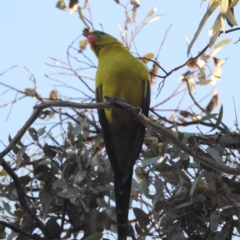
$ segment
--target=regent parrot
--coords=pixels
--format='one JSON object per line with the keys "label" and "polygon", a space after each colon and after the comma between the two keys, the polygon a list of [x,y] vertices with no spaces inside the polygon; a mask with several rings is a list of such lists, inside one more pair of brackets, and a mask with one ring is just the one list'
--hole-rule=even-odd
{"label": "regent parrot", "polygon": [[[94,31],[89,34],[87,38],[92,50],[98,58],[98,66],[96,74],[96,84],[95,93],[97,102],[103,102],[107,101],[103,96],[110,96],[115,97],[119,102],[123,100],[135,107],[140,107],[145,115],[148,116],[150,101],[150,76],[148,71],[144,64],[134,57],[122,43],[110,35],[100,31]],[[133,170],[134,164],[138,157],[142,147],[145,131],[145,127],[130,113],[123,109],[102,109],[98,110],[99,119],[102,129],[105,146],[114,174],[114,184],[115,194],[118,236],[118,240],[125,240],[127,237],[129,204]]]}

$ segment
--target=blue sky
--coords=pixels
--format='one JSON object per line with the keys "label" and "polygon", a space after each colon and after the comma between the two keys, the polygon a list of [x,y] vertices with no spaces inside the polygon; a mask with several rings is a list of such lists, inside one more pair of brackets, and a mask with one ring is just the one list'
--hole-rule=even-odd
{"label": "blue sky", "polygon": [[[1,18],[0,27],[2,33],[0,40],[0,73],[15,65],[24,65],[33,73],[36,79],[39,94],[43,97],[48,97],[51,90],[57,89],[61,95],[79,97],[78,92],[63,88],[55,87],[56,83],[46,78],[44,74],[56,73],[61,70],[46,65],[45,63],[54,64],[50,57],[65,61],[67,48],[73,40],[80,36],[84,26],[76,13],[70,14],[66,11],[61,11],[54,7],[57,1],[6,1],[1,4],[0,13]],[[136,22],[139,23],[154,6],[158,8],[156,14],[165,14],[160,19],[145,26],[134,41],[140,55],[151,52],[156,53],[161,43],[167,28],[172,24],[171,30],[169,31],[158,60],[163,68],[168,71],[184,63],[188,58],[186,54],[187,46],[183,36],[191,40],[208,5],[200,1],[184,0],[180,1],[142,0],[141,5],[137,12]],[[228,59],[223,68],[222,80],[218,82],[216,87],[219,94],[219,107],[214,111],[218,113],[221,103],[224,107],[224,122],[233,127],[235,117],[234,112],[233,97],[236,101],[236,112],[239,116],[239,77],[237,73],[240,61],[239,44],[232,44],[239,39],[239,32],[222,36],[218,39],[231,38],[232,42],[224,47],[217,55],[218,58]],[[118,24],[123,25],[125,18],[124,9],[112,0],[101,1],[93,0],[90,3],[92,17],[95,29],[101,29],[120,39]],[[1,117],[0,122],[1,126],[1,135],[0,140],[7,145],[8,133],[13,137],[30,115],[33,107],[37,102],[28,98],[14,105],[12,109],[8,106],[0,108]],[[13,86],[19,89],[32,88],[33,84],[29,79],[29,75],[23,68],[16,68],[0,76],[0,82]],[[179,78],[188,68],[184,68],[167,78],[165,86],[156,100],[157,84],[152,91],[152,105],[162,101],[170,95],[180,83]],[[212,25],[216,17],[216,13],[208,22],[194,46],[191,53],[193,57],[208,44],[208,30]],[[59,79],[67,84],[84,91],[84,86],[74,77],[53,75],[55,79]],[[16,97],[13,90],[4,93],[8,89],[0,85],[0,105],[10,102]],[[197,87],[194,96],[199,100],[213,89],[213,85],[204,87]],[[162,110],[175,108],[181,96],[163,105]],[[95,57],[88,47],[84,53],[97,65]],[[94,70],[83,72],[83,75],[94,78]],[[181,108],[185,110],[191,103],[187,97]],[[210,100],[210,96],[203,103],[204,108]],[[169,116],[171,112],[160,112],[164,116]],[[41,127],[42,122],[38,120],[39,125],[33,125],[37,128]],[[89,84],[93,87],[95,83],[89,79]],[[76,41],[74,47],[79,47]],[[123,0],[121,2],[125,4],[128,2]],[[235,18],[239,22],[239,15]],[[10,108],[12,112],[8,118]],[[79,1],[81,6],[84,1]],[[85,39],[81,36],[78,40]],[[77,62],[72,63],[77,67]],[[4,147],[0,143],[0,149]],[[237,7],[235,13],[239,12]],[[130,29],[134,28],[133,24]],[[55,121],[59,120],[55,117]]]}
{"label": "blue sky", "polygon": [[[58,86],[60,84],[45,77],[46,74],[62,72],[63,71],[45,64],[55,64],[50,57],[66,62],[66,55],[67,49],[74,39],[81,35],[84,26],[76,13],[70,14],[66,11],[61,11],[55,8],[57,0],[51,1],[47,0],[37,1],[22,0],[20,1],[5,1],[1,4],[0,13],[1,18],[0,25],[1,32],[0,45],[0,82],[22,90],[33,87],[33,83],[29,79],[29,73],[21,67],[17,67],[1,75],[5,70],[15,66],[22,65],[28,68],[35,77],[39,94],[43,97],[48,97],[51,90],[56,89],[61,95],[80,98],[79,92]],[[140,23],[152,8],[158,7],[156,14],[165,14],[160,19],[144,27],[134,41],[141,56],[151,52],[156,53],[162,41],[167,28],[172,24],[158,59],[164,69],[168,71],[182,64],[188,59],[187,53],[187,45],[184,36],[191,40],[207,7],[205,2],[189,0],[174,1],[152,0],[141,0],[141,6],[137,12],[136,22]],[[238,74],[238,70],[240,62],[239,44],[232,44],[239,39],[239,32],[222,35],[218,41],[227,38],[233,39],[231,43],[223,47],[216,57],[228,60],[222,68],[222,80],[218,82],[216,87],[219,94],[219,107],[213,111],[218,113],[221,103],[224,108],[224,115],[223,119],[226,124],[234,129],[235,116],[233,98],[235,99],[237,115],[240,119],[239,112],[240,103],[239,98],[240,80]],[[13,105],[0,108],[0,151],[7,143],[9,134],[13,137],[29,117],[36,102],[29,97]],[[104,31],[120,39],[118,24],[124,25],[125,17],[124,9],[112,0],[92,0],[90,4],[92,17],[95,29],[103,27]],[[163,89],[156,99],[158,83],[152,90],[152,105],[162,101],[171,95],[180,83],[179,78],[188,68],[183,68],[167,78]],[[207,44],[209,39],[208,32],[216,17],[215,13],[209,20],[191,51],[192,56],[196,56]],[[87,93],[90,93],[77,78],[69,76],[60,76],[56,74],[52,77]],[[16,93],[12,90],[6,92],[7,88],[0,84],[0,106],[14,100]],[[205,86],[196,88],[194,97],[198,100],[212,91],[213,86]],[[175,108],[183,95],[180,95],[162,106],[161,110]],[[97,65],[97,60],[88,46],[84,53]],[[95,69],[83,71],[82,75],[94,78]],[[181,106],[183,110],[193,103],[187,96]],[[33,126],[37,129],[49,123],[38,120]],[[204,108],[210,100],[211,95],[201,103]],[[164,110],[160,115],[167,117],[172,113]],[[82,64],[72,61],[74,67],[78,68]],[[94,81],[89,80],[89,84],[94,88]],[[78,49],[78,40],[72,45]],[[59,119],[56,115],[53,120],[58,123]],[[236,15],[236,21],[240,23],[239,15]],[[234,11],[239,14],[239,5]],[[190,131],[199,131],[195,127]],[[125,5],[128,1],[121,0]],[[129,28],[134,30],[134,24]],[[81,6],[84,2],[79,0]],[[79,37],[80,41],[85,37]]]}

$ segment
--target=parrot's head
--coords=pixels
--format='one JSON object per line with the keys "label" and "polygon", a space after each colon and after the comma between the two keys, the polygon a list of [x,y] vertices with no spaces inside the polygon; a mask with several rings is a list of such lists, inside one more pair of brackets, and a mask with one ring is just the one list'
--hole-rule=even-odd
{"label": "parrot's head", "polygon": [[87,38],[89,45],[90,43],[91,48],[98,58],[98,56],[99,50],[103,47],[108,45],[111,44],[121,44],[121,45],[123,44],[116,39],[110,35],[101,31],[94,31],[90,33]]}

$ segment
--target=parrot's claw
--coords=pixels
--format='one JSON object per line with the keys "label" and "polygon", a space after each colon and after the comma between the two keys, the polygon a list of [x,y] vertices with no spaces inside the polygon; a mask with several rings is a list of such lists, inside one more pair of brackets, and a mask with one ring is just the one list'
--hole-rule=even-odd
{"label": "parrot's claw", "polygon": [[108,102],[113,103],[117,101],[117,98],[114,96],[107,96],[105,95],[104,97]]}
{"label": "parrot's claw", "polygon": [[[107,96],[105,95],[104,97],[107,101],[111,103],[115,103],[117,100],[118,99],[114,96]],[[116,111],[116,108],[113,106],[110,108],[108,109],[111,109],[113,112]]]}

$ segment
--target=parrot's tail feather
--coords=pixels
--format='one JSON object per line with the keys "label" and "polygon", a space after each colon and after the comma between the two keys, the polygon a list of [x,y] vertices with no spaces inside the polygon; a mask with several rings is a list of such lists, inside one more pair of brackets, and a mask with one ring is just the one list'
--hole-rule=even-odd
{"label": "parrot's tail feather", "polygon": [[124,184],[125,185],[120,185],[121,183],[119,185],[119,179],[116,179],[115,177],[115,190],[116,208],[117,222],[118,236],[118,240],[123,240],[127,239],[128,231],[128,214],[129,208],[130,196],[132,180],[132,173],[130,176]]}

